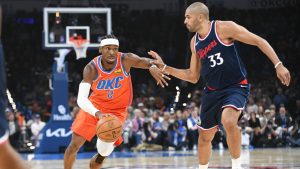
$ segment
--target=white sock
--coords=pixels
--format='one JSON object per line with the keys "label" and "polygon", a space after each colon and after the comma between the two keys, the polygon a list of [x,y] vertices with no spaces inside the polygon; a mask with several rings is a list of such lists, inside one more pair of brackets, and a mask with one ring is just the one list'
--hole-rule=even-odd
{"label": "white sock", "polygon": [[241,167],[241,158],[239,157],[240,158],[232,159],[232,169],[240,169]]}
{"label": "white sock", "polygon": [[204,165],[199,164],[199,169],[208,169],[208,164]]}

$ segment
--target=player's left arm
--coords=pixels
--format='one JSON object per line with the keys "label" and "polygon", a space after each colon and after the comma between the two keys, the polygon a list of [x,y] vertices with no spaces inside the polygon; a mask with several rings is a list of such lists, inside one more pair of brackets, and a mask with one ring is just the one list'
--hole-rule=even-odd
{"label": "player's left arm", "polygon": [[161,71],[157,66],[153,64],[153,60],[148,58],[143,57],[139,57],[139,56],[133,53],[125,53],[122,62],[126,72],[129,72],[132,67],[134,68],[149,69],[149,71],[150,73],[157,82],[159,84],[163,87],[166,85],[167,86],[168,84],[166,80],[170,80],[170,78]]}
{"label": "player's left arm", "polygon": [[271,60],[274,65],[276,70],[277,76],[280,80],[282,84],[288,86],[290,82],[291,79],[290,74],[286,67],[282,64],[274,50],[271,46],[266,40],[261,37],[257,35],[252,33],[242,26],[235,23],[231,21],[218,21],[218,23],[217,27],[218,27],[217,31],[221,39],[228,39],[232,41],[236,40],[241,42],[255,46],[256,46]]}
{"label": "player's left arm", "polygon": [[131,67],[145,69],[149,69],[153,63],[153,60],[148,58],[143,57],[139,57],[139,56],[133,53],[124,53],[123,62],[125,67],[129,69],[126,71],[129,71]]}

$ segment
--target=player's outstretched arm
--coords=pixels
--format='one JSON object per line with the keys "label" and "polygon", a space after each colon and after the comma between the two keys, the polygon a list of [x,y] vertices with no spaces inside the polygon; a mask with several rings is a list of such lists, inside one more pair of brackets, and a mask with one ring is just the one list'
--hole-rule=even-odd
{"label": "player's outstretched arm", "polygon": [[158,67],[153,64],[154,60],[152,59],[147,58],[143,57],[139,57],[138,55],[131,53],[125,53],[122,61],[125,68],[125,71],[129,72],[131,67],[145,69],[149,69],[150,73],[160,86],[164,87],[165,85],[168,86],[167,80],[170,80],[170,78],[161,71]]}
{"label": "player's outstretched arm", "polygon": [[291,79],[290,74],[286,67],[282,64],[274,50],[268,42],[264,39],[259,36],[252,33],[245,28],[231,21],[218,21],[217,30],[218,33],[221,39],[230,39],[239,41],[248,44],[256,46],[272,61],[276,70],[277,76],[280,80],[282,84],[288,86],[290,82]]}
{"label": "player's outstretched arm", "polygon": [[197,83],[200,77],[201,65],[201,61],[200,59],[197,55],[195,51],[194,44],[194,38],[192,38],[190,45],[191,50],[192,54],[190,62],[190,67],[187,69],[179,69],[165,65],[161,58],[156,52],[152,51],[151,51],[147,53],[157,60],[154,61],[154,62],[157,66],[168,74],[170,74],[175,77],[192,83]]}

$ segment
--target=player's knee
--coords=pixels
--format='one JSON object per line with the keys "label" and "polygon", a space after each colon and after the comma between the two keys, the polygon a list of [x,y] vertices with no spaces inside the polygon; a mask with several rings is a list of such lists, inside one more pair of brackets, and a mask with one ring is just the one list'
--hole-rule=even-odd
{"label": "player's knee", "polygon": [[74,142],[71,142],[69,146],[68,145],[68,150],[70,153],[74,153],[78,152],[81,146]]}
{"label": "player's knee", "polygon": [[214,138],[209,136],[203,135],[200,134],[198,139],[201,144],[210,144],[213,139]]}
{"label": "player's knee", "polygon": [[67,149],[68,152],[71,153],[77,153],[83,144],[84,144],[85,140],[84,138],[74,133],[73,132],[72,139],[72,140]]}
{"label": "player's knee", "polygon": [[237,125],[237,120],[233,118],[229,118],[231,117],[227,118],[222,118],[222,123],[225,129],[228,130],[234,129]]}
{"label": "player's knee", "polygon": [[99,139],[97,139],[97,150],[100,155],[105,157],[110,155],[113,152],[114,148],[114,142],[109,143],[102,141]]}

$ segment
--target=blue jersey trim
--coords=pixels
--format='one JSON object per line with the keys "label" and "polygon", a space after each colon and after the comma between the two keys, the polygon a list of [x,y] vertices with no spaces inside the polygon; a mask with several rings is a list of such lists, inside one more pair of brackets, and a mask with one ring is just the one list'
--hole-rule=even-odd
{"label": "blue jersey trim", "polygon": [[102,66],[101,61],[102,56],[103,55],[99,56],[98,61],[98,65],[101,70],[105,73],[109,74],[113,72],[115,69],[117,65],[118,61],[118,57],[117,56],[117,60],[115,64],[113,69],[109,71],[104,70]]}
{"label": "blue jersey trim", "polygon": [[120,61],[122,70],[125,76],[128,77],[129,75],[125,70],[125,69],[122,62],[122,58],[124,57],[124,53],[122,53],[121,56],[121,60]]}
{"label": "blue jersey trim", "polygon": [[[197,38],[198,34],[197,32],[193,38],[194,38],[194,49],[197,56],[197,48],[196,50]],[[199,41],[199,43],[200,43],[200,42]],[[191,50],[191,52],[192,52],[192,51]]]}
{"label": "blue jersey trim", "polygon": [[98,72],[95,61],[94,62],[94,58],[90,64],[97,70],[96,73],[96,78],[94,80],[98,79]]}
{"label": "blue jersey trim", "polygon": [[219,37],[217,31],[217,21],[215,21],[213,27],[214,25],[214,29],[215,35],[218,41],[224,46],[228,47],[234,45],[234,42],[230,43],[232,44],[227,44],[222,41]]}
{"label": "blue jersey trim", "polygon": [[210,30],[206,36],[202,39],[198,33],[197,32],[197,36],[198,40],[203,41],[208,38],[213,28],[213,26],[214,20],[211,21]]}

